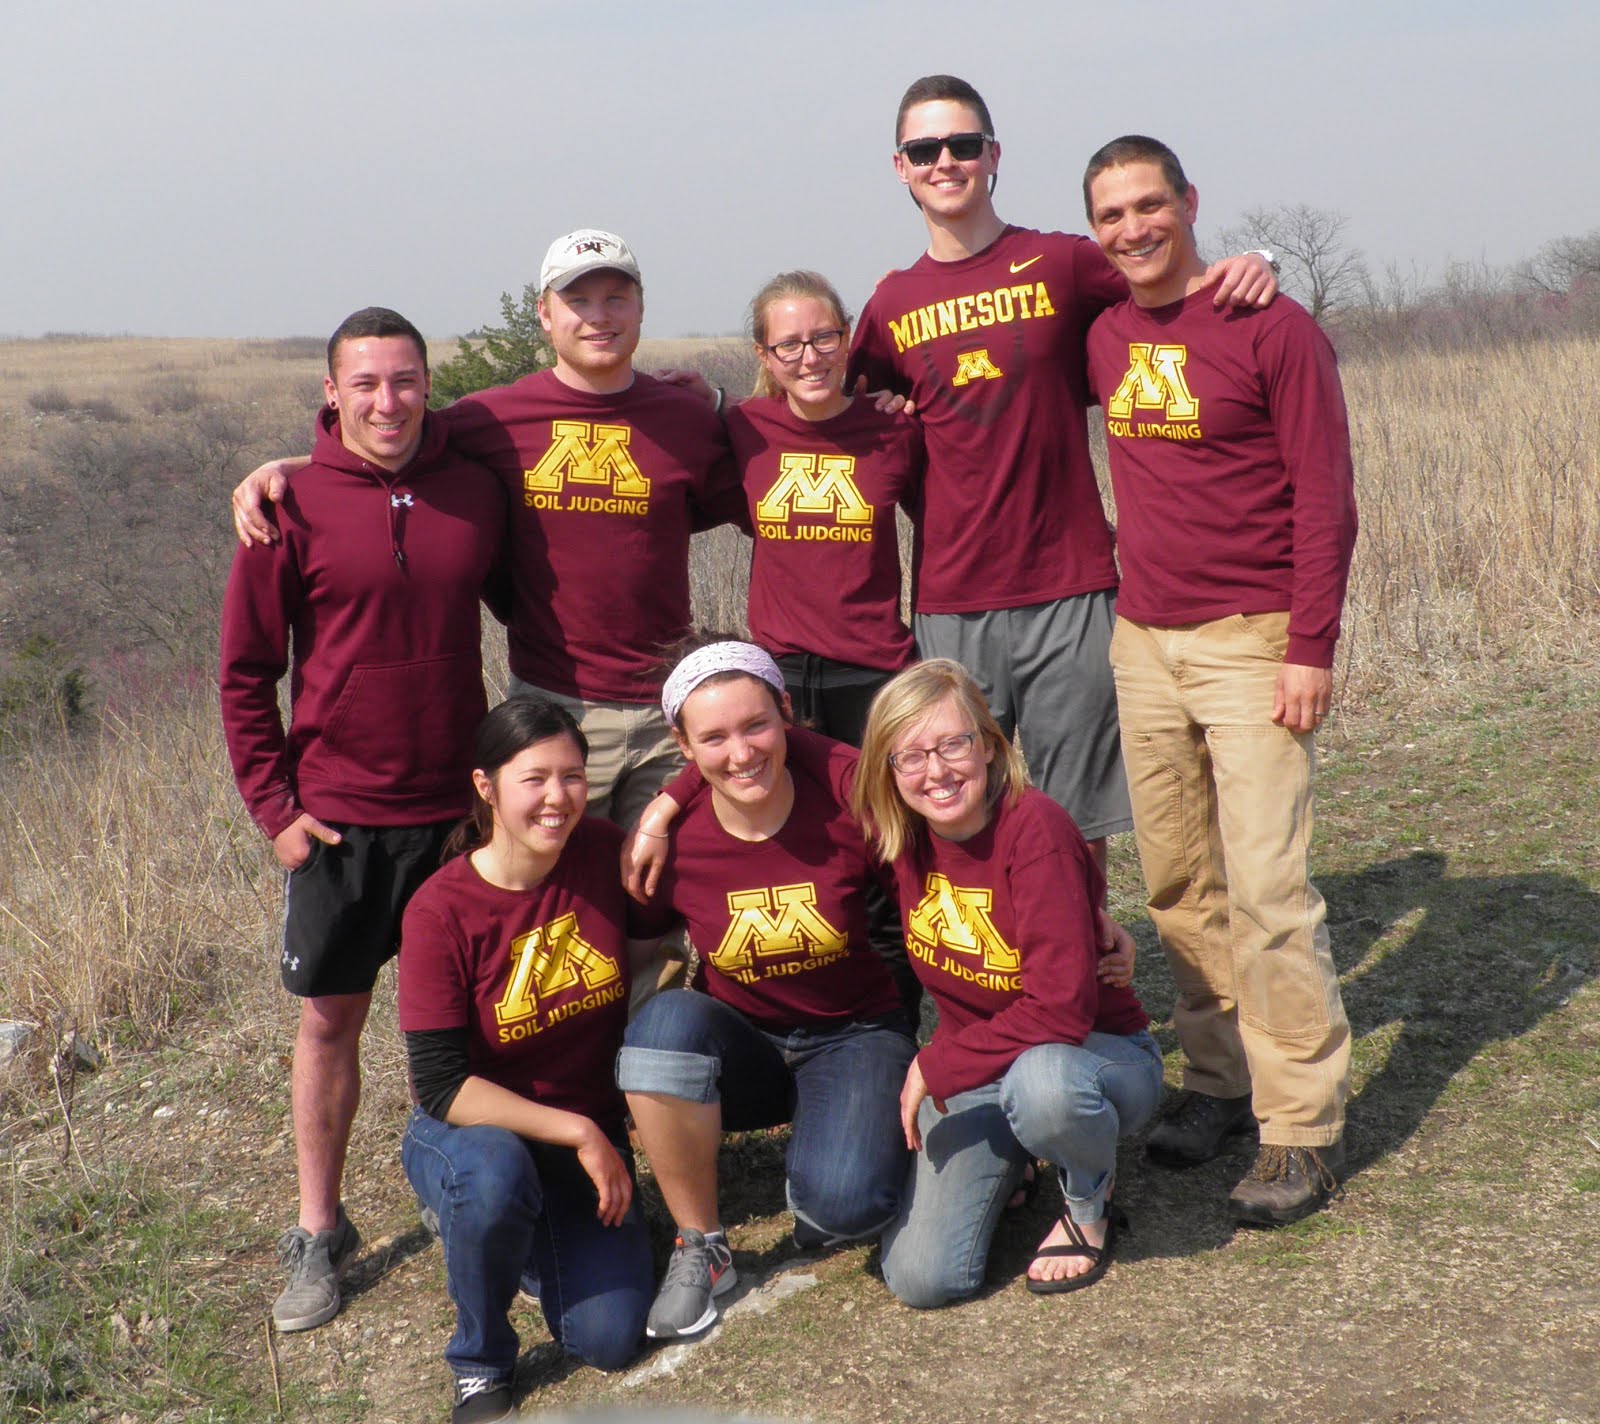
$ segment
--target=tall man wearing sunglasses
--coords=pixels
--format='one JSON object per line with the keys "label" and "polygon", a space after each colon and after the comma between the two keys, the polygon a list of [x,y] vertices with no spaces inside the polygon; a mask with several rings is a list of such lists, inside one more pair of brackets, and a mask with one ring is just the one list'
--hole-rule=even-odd
{"label": "tall man wearing sunglasses", "polygon": [[1216,311],[1193,234],[1199,198],[1170,147],[1133,134],[1106,144],[1088,163],[1083,197],[1095,236],[1133,295],[1098,318],[1087,340],[1091,386],[1106,408],[1110,468],[1121,519],[1122,600],[1112,650],[1140,857],[1155,923],[1180,992],[1173,1016],[1186,1059],[1185,1094],[1146,1144],[1152,1160],[1178,1168],[1219,1156],[1228,1136],[1261,1130],[1255,1164],[1229,1196],[1234,1219],[1259,1226],[1287,1223],[1318,1209],[1338,1187],[1351,1043],[1320,897],[1308,874],[1316,730],[1332,702],[1332,664],[1357,524],[1346,410],[1332,347],[1314,321],[1291,300],[1257,312]]}
{"label": "tall man wearing sunglasses", "polygon": [[[991,200],[1001,154],[987,106],[974,87],[954,76],[935,74],[912,83],[898,107],[894,167],[926,221],[928,249],[914,264],[883,279],[861,313],[849,375],[914,398],[924,429],[928,459],[914,563],[914,630],[921,655],[952,657],[974,672],[1005,732],[1019,730],[1032,779],[1067,809],[1104,863],[1104,837],[1131,827],[1108,654],[1118,574],[1087,441],[1084,340],[1095,316],[1127,295],[1127,286],[1090,239],[1018,228],[1000,219]],[[1264,305],[1277,290],[1267,257],[1251,254],[1219,264],[1218,304]]]}

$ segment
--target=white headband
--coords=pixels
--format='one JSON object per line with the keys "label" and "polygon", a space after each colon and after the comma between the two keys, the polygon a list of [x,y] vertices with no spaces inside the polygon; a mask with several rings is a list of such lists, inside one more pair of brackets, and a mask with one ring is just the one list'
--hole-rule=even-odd
{"label": "white headband", "polygon": [[661,705],[668,722],[676,725],[682,706],[692,692],[705,680],[719,673],[733,671],[745,673],[769,684],[781,698],[787,692],[783,676],[773,658],[760,647],[745,642],[725,641],[707,645],[689,654],[675,668],[664,684]]}

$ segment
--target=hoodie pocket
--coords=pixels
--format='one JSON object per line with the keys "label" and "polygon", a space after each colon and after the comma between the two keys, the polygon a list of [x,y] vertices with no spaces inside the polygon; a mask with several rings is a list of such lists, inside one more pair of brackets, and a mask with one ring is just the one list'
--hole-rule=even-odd
{"label": "hoodie pocket", "polygon": [[473,733],[486,708],[479,659],[471,653],[394,664],[359,665],[352,670],[320,738],[330,774],[338,767],[338,779],[351,787],[388,795],[413,796],[433,788],[458,787],[470,769]]}

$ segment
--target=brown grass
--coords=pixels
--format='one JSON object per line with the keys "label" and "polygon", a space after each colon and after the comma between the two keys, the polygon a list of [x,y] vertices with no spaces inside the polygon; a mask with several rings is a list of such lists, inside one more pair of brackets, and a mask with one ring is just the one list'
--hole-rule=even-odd
{"label": "brown grass", "polygon": [[1421,680],[1457,679],[1484,662],[1585,663],[1593,659],[1600,602],[1600,447],[1594,391],[1600,378],[1600,346],[1591,340],[1569,339],[1478,352],[1373,356],[1346,364],[1345,377],[1356,454],[1362,534],[1353,572],[1343,647],[1348,684],[1358,696],[1404,695]]}
{"label": "brown grass", "polygon": [[[59,1027],[67,1020],[145,1045],[169,1033],[199,1002],[232,992],[242,945],[263,945],[278,911],[282,885],[261,853],[259,838],[228,783],[214,688],[199,688],[142,710],[136,723],[110,710],[88,737],[36,739],[6,766],[0,796],[0,972],[7,987],[5,1012]],[[247,956],[252,980],[261,957]]]}
{"label": "brown grass", "polygon": [[128,409],[143,409],[152,394],[158,395],[184,378],[196,384],[209,401],[262,403],[292,393],[301,422],[309,422],[308,400],[319,399],[324,364],[320,343],[305,337],[275,341],[88,337],[0,342],[0,424],[25,411],[29,394],[40,389],[59,388],[81,399],[106,398]]}

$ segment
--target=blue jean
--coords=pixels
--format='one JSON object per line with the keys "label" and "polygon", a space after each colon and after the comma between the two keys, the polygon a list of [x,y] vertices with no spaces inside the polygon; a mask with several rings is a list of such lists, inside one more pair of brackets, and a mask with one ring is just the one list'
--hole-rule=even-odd
{"label": "blue jean", "polygon": [[822,1027],[798,1027],[782,1033],[760,1029],[735,1010],[697,991],[673,990],[650,999],[628,1026],[617,1062],[617,1082],[625,1092],[661,1094],[700,1103],[721,1102],[723,1130],[748,1130],[793,1123],[786,1160],[787,1198],[800,1237],[809,1244],[873,1237],[897,1216],[909,1158],[899,1123],[898,1099],[915,1047],[900,1014]]}
{"label": "blue jean", "polygon": [[1103,1215],[1114,1174],[1118,1138],[1136,1131],[1152,1116],[1162,1088],[1162,1059],[1154,1037],[1145,1031],[1126,1036],[1090,1033],[1082,1045],[1047,1043],[1022,1052],[999,1081],[949,1098],[942,1116],[929,1098],[922,1103],[918,1121],[924,1140],[899,1217],[884,1234],[882,1260],[884,1279],[899,1300],[916,1308],[933,1308],[973,1294],[981,1287],[989,1248],[1003,1206],[1020,1179],[1025,1162],[1035,1156],[1058,1165],[1068,1212],[1074,1221],[1091,1224]]}
{"label": "blue jean", "polygon": [[[600,1368],[618,1368],[638,1352],[654,1287],[651,1247],[636,1195],[621,1226],[611,1228],[598,1222],[594,1187],[571,1149],[531,1141],[494,1126],[452,1127],[414,1108],[401,1144],[402,1167],[420,1202],[437,1213],[450,1295],[457,1312],[457,1327],[444,1355],[455,1375],[511,1380],[520,1345],[507,1313],[525,1275],[537,1283],[541,1308],[554,1339],[568,1354]],[[615,1144],[631,1171],[631,1154],[624,1139]]]}

